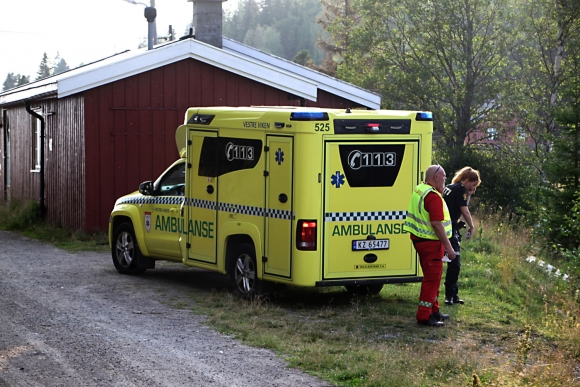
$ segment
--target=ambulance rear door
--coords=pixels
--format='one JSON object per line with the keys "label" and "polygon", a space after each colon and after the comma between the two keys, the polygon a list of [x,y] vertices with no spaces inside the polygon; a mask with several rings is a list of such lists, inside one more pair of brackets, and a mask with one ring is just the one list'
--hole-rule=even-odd
{"label": "ambulance rear door", "polygon": [[325,280],[376,279],[387,277],[397,277],[399,281],[405,281],[406,276],[411,281],[419,275],[416,255],[409,238],[409,234],[403,231],[403,224],[411,192],[418,183],[419,175],[419,141],[418,137],[406,139],[402,136],[388,138],[388,136],[357,136],[358,138],[325,141],[324,213],[325,219],[323,233],[323,275]]}
{"label": "ambulance rear door", "polygon": [[293,212],[293,189],[292,185],[293,169],[293,138],[281,136],[267,136],[267,145],[269,149],[266,165],[268,174],[266,181],[266,206],[265,231],[265,258],[264,273],[285,278],[291,278],[291,258],[293,234],[292,230]]}

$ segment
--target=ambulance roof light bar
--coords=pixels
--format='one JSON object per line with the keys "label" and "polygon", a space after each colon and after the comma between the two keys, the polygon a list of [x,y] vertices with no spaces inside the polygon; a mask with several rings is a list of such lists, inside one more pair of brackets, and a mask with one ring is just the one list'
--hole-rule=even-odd
{"label": "ambulance roof light bar", "polygon": [[290,115],[290,120],[297,121],[328,121],[329,119],[328,113],[324,112],[292,112]]}
{"label": "ambulance roof light bar", "polygon": [[433,113],[431,112],[418,112],[416,115],[416,121],[433,121]]}

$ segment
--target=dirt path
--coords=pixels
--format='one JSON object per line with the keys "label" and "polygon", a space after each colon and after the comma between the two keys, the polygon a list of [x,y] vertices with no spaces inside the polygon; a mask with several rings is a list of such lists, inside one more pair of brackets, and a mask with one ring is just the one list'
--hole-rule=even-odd
{"label": "dirt path", "polygon": [[55,386],[254,386],[329,386],[313,377],[288,367],[270,351],[245,346],[234,340],[214,332],[203,325],[203,316],[194,315],[189,309],[174,309],[167,305],[168,301],[178,304],[192,303],[188,294],[195,292],[209,292],[213,288],[225,286],[223,276],[170,264],[164,265],[139,277],[120,275],[115,271],[109,254],[89,252],[73,254],[13,233],[0,232],[0,386],[46,387]]}

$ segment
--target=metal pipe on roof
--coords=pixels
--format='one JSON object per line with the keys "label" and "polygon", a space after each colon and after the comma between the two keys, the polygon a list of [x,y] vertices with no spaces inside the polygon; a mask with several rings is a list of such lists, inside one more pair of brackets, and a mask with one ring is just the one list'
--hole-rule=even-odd
{"label": "metal pipe on roof", "polygon": [[144,15],[148,22],[148,50],[152,50],[154,43],[156,39],[156,28],[155,23],[156,13],[156,9],[153,7],[146,7],[144,11]]}

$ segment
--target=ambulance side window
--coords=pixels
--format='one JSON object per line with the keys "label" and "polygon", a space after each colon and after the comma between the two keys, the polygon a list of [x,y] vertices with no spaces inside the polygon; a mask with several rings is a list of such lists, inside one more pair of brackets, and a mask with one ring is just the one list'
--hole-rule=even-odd
{"label": "ambulance side window", "polygon": [[165,196],[184,196],[185,180],[185,163],[181,163],[176,165],[163,176],[160,182],[158,190],[158,194]]}

